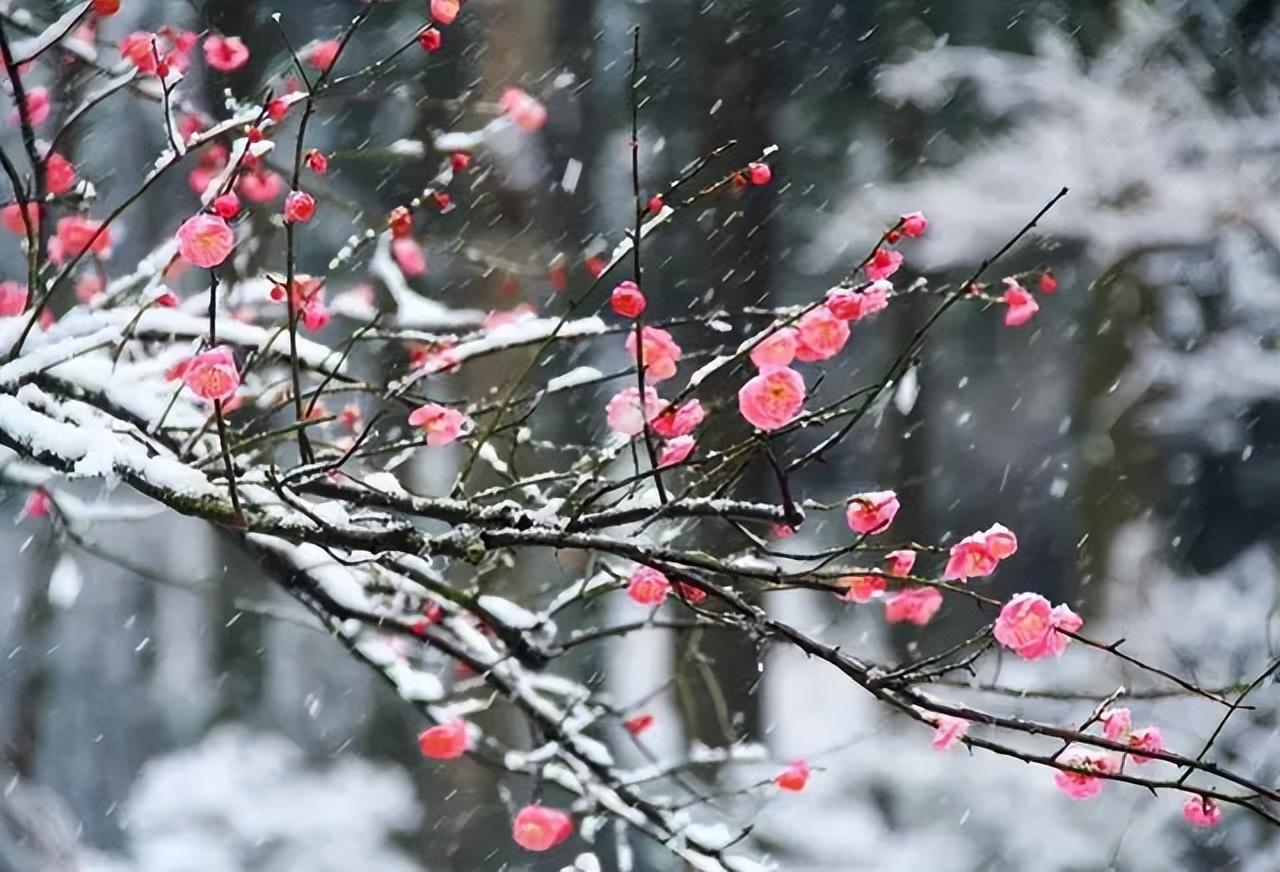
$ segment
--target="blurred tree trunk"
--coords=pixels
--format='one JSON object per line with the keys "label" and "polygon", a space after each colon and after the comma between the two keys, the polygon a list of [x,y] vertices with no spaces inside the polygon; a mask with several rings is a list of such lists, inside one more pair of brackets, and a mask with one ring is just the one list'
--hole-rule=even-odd
{"label": "blurred tree trunk", "polygon": [[[731,139],[739,140],[733,159],[734,165],[753,158],[772,141],[773,117],[778,98],[789,90],[785,71],[769,63],[781,14],[775,3],[741,0],[700,9],[689,25],[695,55],[687,60],[697,81],[703,83],[694,101],[700,140],[698,151],[702,155]],[[694,635],[677,643],[676,674],[691,737],[714,747],[762,736],[759,662],[761,654],[754,641],[745,636],[722,634],[711,637]],[[699,231],[704,234],[692,274],[699,277],[698,288],[711,288],[711,305],[734,311],[750,306],[773,305],[773,232],[767,219],[775,204],[776,186],[736,195],[729,190],[708,206],[706,216],[699,216]],[[743,499],[777,499],[777,483],[764,460],[758,461],[736,491]],[[708,529],[707,536],[722,536],[721,531]],[[682,239],[689,244],[692,231]]]}

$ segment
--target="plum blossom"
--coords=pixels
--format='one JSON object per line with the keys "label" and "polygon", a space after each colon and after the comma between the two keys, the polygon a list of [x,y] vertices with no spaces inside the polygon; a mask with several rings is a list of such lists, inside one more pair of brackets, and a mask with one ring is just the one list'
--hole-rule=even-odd
{"label": "plum blossom", "polygon": [[[289,293],[294,311],[306,329],[313,331],[323,329],[330,322],[331,314],[326,303],[323,289],[324,281],[318,277],[302,274],[295,277]],[[280,302],[286,299],[285,288],[280,284],[274,284],[269,295],[273,300]]]}
{"label": "plum blossom", "polygon": [[846,520],[849,527],[855,532],[861,534],[874,534],[883,532],[888,529],[900,508],[900,503],[895,492],[889,490],[856,494],[850,497],[846,510]]}
{"label": "plum blossom", "polygon": [[646,299],[638,286],[634,281],[626,280],[618,284],[611,293],[610,300],[610,305],[613,311],[620,316],[633,319],[639,316],[646,309]]}
{"label": "plum blossom", "polygon": [[848,324],[834,315],[827,307],[821,306],[810,310],[797,321],[798,340],[795,355],[801,361],[810,362],[831,359],[845,346],[850,334]]}
{"label": "plum blossom", "polygon": [[684,435],[672,438],[663,443],[658,457],[658,465],[662,467],[676,465],[684,462],[693,452],[696,448],[696,441],[692,436]]}
{"label": "plum blossom", "polygon": [[671,584],[667,578],[662,572],[647,566],[638,566],[631,576],[627,588],[627,595],[638,604],[649,606],[655,606],[660,604],[665,600],[671,589]]}
{"label": "plum blossom", "polygon": [[310,221],[315,214],[316,206],[314,198],[304,191],[292,190],[286,198],[284,212],[284,220],[289,223],[304,223]]}
{"label": "plum blossom", "polygon": [[1032,295],[1015,280],[1011,278],[1005,278],[1006,289],[1002,301],[1008,306],[1004,319],[1005,325],[1011,327],[1021,326],[1031,320],[1040,307]]}
{"label": "plum blossom", "polygon": [[909,575],[914,567],[916,560],[916,552],[909,549],[902,549],[889,552],[885,559],[888,566],[888,570],[891,575],[900,577]]}
{"label": "plum blossom", "polygon": [[214,268],[223,263],[230,254],[234,246],[234,233],[223,217],[206,213],[200,213],[185,220],[176,233],[180,254],[188,263],[201,268]]}
{"label": "plum blossom", "polygon": [[707,593],[701,589],[689,583],[679,581],[674,584],[674,589],[679,597],[689,603],[699,603],[706,599]]}
{"label": "plum blossom", "polygon": [[546,123],[547,111],[543,104],[520,88],[510,87],[505,90],[498,103],[500,110],[518,127],[527,132],[537,131]]}
{"label": "plum blossom", "polygon": [[996,523],[986,530],[966,537],[951,548],[947,565],[944,571],[944,578],[963,581],[971,577],[980,577],[990,575],[1001,561],[1016,553],[1018,546],[1016,535],[1002,524]]}
{"label": "plum blossom", "polygon": [[513,823],[512,837],[517,844],[526,850],[536,852],[546,851],[566,841],[573,834],[573,825],[570,816],[563,811],[538,805],[530,805],[522,808],[517,814]]}
{"label": "plum blossom", "polygon": [[259,167],[251,171],[243,173],[239,176],[238,187],[241,193],[252,202],[261,204],[274,201],[284,189],[284,180],[279,174],[265,168]]}
{"label": "plum blossom", "polygon": [[877,248],[865,268],[868,279],[872,281],[887,279],[897,272],[903,261],[903,255],[899,252],[883,248]]}
{"label": "plum blossom", "polygon": [[340,411],[337,417],[339,425],[348,433],[355,434],[363,425],[363,413],[359,403],[352,402],[345,405]]}
{"label": "plum blossom", "polygon": [[803,790],[809,778],[811,771],[806,761],[802,759],[789,761],[784,771],[777,775],[774,779],[775,784],[781,789],[794,792]]}
{"label": "plum blossom", "polygon": [[664,438],[682,437],[690,434],[704,421],[705,411],[700,401],[693,399],[677,407],[668,405],[652,418],[652,429],[658,435]]}
{"label": "plum blossom", "polygon": [[781,327],[772,331],[756,344],[750,353],[750,360],[761,371],[771,368],[786,367],[795,359],[799,334],[794,327]]}
{"label": "plum blossom", "polygon": [[228,192],[216,197],[211,204],[214,212],[217,216],[227,220],[234,218],[240,212],[240,204],[239,199],[234,192]]}
{"label": "plum blossom", "polygon": [[409,235],[392,239],[391,248],[392,256],[405,278],[413,278],[425,274],[427,270],[427,261],[425,252],[419,243]]}
{"label": "plum blossom", "polygon": [[1018,593],[1003,606],[994,624],[994,636],[1001,645],[1012,650],[1024,659],[1031,660],[1060,655],[1070,641],[1065,632],[1075,632],[1083,626],[1083,620],[1064,604],[1054,607],[1042,595],[1031,593]]}
{"label": "plum blossom", "polygon": [[182,379],[188,388],[203,399],[214,401],[226,401],[234,395],[240,383],[238,370],[231,349],[226,346],[218,346],[179,362],[165,371],[166,380]]}
{"label": "plum blossom", "polygon": [[[28,119],[33,127],[41,125],[48,118],[51,108],[50,100],[47,90],[41,86],[26,91],[25,106]],[[8,118],[10,125],[16,126],[21,123],[21,115],[18,110],[14,108]]]}
{"label": "plum blossom", "polygon": [[645,713],[627,719],[622,722],[623,727],[631,734],[637,736],[648,730],[655,723],[655,716]]}
{"label": "plum blossom", "polygon": [[39,229],[39,205],[33,202],[27,202],[26,213],[27,218],[24,222],[22,207],[17,202],[6,205],[0,211],[0,223],[8,230],[16,235],[25,236],[27,221],[35,229]]}
{"label": "plum blossom", "polygon": [[303,52],[304,58],[309,65],[322,72],[328,71],[336,60],[342,46],[336,38],[315,43]]}
{"label": "plum blossom", "polygon": [[1130,734],[1132,726],[1131,713],[1127,707],[1108,708],[1101,716],[1100,719],[1105,737],[1113,741],[1125,741]]}
{"label": "plum blossom", "polygon": [[1055,782],[1060,790],[1075,799],[1088,799],[1097,795],[1104,786],[1105,779],[1099,776],[1116,772],[1119,768],[1115,755],[1095,749],[1074,746],[1067,749],[1059,758],[1060,762],[1078,771],[1059,771],[1054,774]]}
{"label": "plum blossom", "polygon": [[835,317],[848,321],[855,322],[886,309],[888,304],[888,295],[892,290],[892,284],[886,280],[881,279],[868,284],[862,291],[856,291],[852,288],[836,287],[827,291],[825,303],[826,307]]}
{"label": "plum blossom", "polygon": [[206,62],[209,66],[221,72],[232,72],[244,66],[249,61],[249,51],[241,39],[235,36],[225,37],[219,34],[212,34],[204,40],[203,49]]}
{"label": "plum blossom", "polygon": [[1129,739],[1129,744],[1134,750],[1130,756],[1135,764],[1143,765],[1154,761],[1154,758],[1138,752],[1142,751],[1157,752],[1162,752],[1164,748],[1162,733],[1157,726],[1148,726],[1131,732]]}
{"label": "plum blossom", "polygon": [[750,183],[756,186],[763,186],[769,184],[772,178],[772,171],[768,164],[761,162],[749,162],[747,172]]}
{"label": "plum blossom", "polygon": [[467,722],[460,720],[455,720],[433,726],[420,733],[417,740],[420,751],[427,758],[437,760],[446,760],[455,759],[465,754],[468,749],[468,733]]}
{"label": "plum blossom", "polygon": [[901,234],[911,238],[919,238],[923,236],[928,226],[928,222],[924,214],[918,210],[901,216],[900,223]]}
{"label": "plum blossom", "polygon": [[646,387],[642,410],[640,406],[640,395],[637,387],[623,389],[606,404],[606,419],[610,429],[628,436],[634,436],[643,432],[646,421],[652,421],[661,409],[661,402],[653,388]]}
{"label": "plum blossom", "polygon": [[25,311],[29,295],[27,286],[12,281],[2,281],[0,285],[0,317],[11,317],[20,315]]}
{"label": "plum blossom", "polygon": [[67,258],[75,258],[87,249],[93,254],[105,259],[111,255],[111,233],[109,228],[104,228],[101,222],[75,215],[71,215],[58,219],[56,235],[49,243],[50,258],[60,263]]}
{"label": "plum blossom", "polygon": [[1183,817],[1192,825],[1198,827],[1212,827],[1218,825],[1222,818],[1222,810],[1212,798],[1195,795],[1191,795],[1185,800],[1182,806]]}
{"label": "plum blossom", "polygon": [[1058,286],[1058,282],[1055,275],[1050,271],[1046,270],[1037,278],[1037,286],[1040,291],[1045,294],[1051,294],[1055,292]]}
{"label": "plum blossom", "polygon": [[418,43],[421,48],[428,53],[434,53],[442,47],[443,41],[442,33],[434,27],[429,27],[422,31],[418,36]]}
{"label": "plum blossom", "polygon": [[885,601],[885,618],[890,623],[906,622],[918,626],[923,626],[929,623],[940,607],[943,599],[942,594],[936,589],[929,586],[900,591]]}
{"label": "plum blossom", "polygon": [[451,443],[457,439],[468,420],[462,412],[436,403],[429,403],[415,409],[409,416],[408,421],[409,425],[422,430],[426,435],[426,441],[429,446],[438,446]]}
{"label": "plum blossom", "polygon": [[46,188],[50,194],[60,195],[70,190],[75,185],[76,173],[74,165],[62,155],[56,152],[52,152],[46,157],[45,168]]}
{"label": "plum blossom", "polygon": [[641,330],[641,354],[637,356],[637,347],[636,334],[632,332],[628,334],[625,344],[626,349],[637,361],[637,365],[643,365],[646,378],[654,382],[662,381],[673,377],[677,371],[677,364],[682,355],[682,350],[667,331],[659,328],[644,326]]}
{"label": "plum blossom", "polygon": [[841,583],[845,584],[847,588],[842,598],[846,601],[858,603],[868,603],[878,594],[886,590],[888,584],[883,576],[859,575],[857,576],[848,576],[841,579]]}
{"label": "plum blossom", "polygon": [[752,425],[762,430],[769,431],[777,429],[791,422],[803,408],[805,397],[805,384],[800,374],[787,367],[776,367],[762,372],[748,381],[738,392],[740,414]]}
{"label": "plum blossom", "polygon": [[927,717],[935,726],[935,730],[931,743],[932,747],[936,750],[945,752],[951,749],[961,738],[965,736],[971,724],[970,720],[944,714],[933,714]]}
{"label": "plum blossom", "polygon": [[430,7],[430,12],[432,19],[440,25],[447,26],[451,24],[456,18],[459,12],[459,0],[431,0]]}
{"label": "plum blossom", "polygon": [[42,518],[48,516],[53,506],[52,497],[44,487],[38,487],[31,490],[28,494],[19,518]]}

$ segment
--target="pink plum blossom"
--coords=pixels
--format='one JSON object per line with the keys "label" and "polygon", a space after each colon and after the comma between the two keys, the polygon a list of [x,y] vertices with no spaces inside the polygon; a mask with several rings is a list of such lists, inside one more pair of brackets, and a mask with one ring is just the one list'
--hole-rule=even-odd
{"label": "pink plum blossom", "polygon": [[798,360],[809,362],[831,359],[845,346],[850,334],[848,324],[834,315],[827,307],[821,306],[810,310],[797,321],[798,340],[795,355]]}
{"label": "pink plum blossom", "polygon": [[646,421],[652,421],[661,409],[661,402],[653,388],[646,387],[643,411],[640,406],[640,394],[637,387],[623,389],[606,404],[606,419],[610,429],[628,436],[634,436],[642,432]]}
{"label": "pink plum blossom", "polygon": [[104,259],[110,257],[112,239],[110,229],[103,227],[102,222],[86,218],[79,215],[69,215],[58,220],[55,239],[50,240],[50,257],[57,262],[76,257],[86,250]]}
{"label": "pink plum blossom", "polygon": [[897,272],[903,261],[903,255],[899,252],[889,249],[877,248],[865,268],[868,279],[875,281],[882,279],[887,279]]}
{"label": "pink plum blossom", "polygon": [[1108,708],[1100,717],[1104,735],[1108,739],[1118,742],[1127,740],[1132,728],[1131,712],[1128,708],[1122,707]]}
{"label": "pink plum blossom", "polygon": [[76,171],[74,165],[62,155],[56,152],[52,152],[46,157],[45,166],[46,187],[49,193],[59,195],[67,192],[74,186],[76,178]]}
{"label": "pink plum blossom", "polygon": [[[51,106],[48,91],[42,87],[37,87],[26,92],[25,103],[28,119],[33,127],[41,125],[49,117]],[[16,126],[21,123],[21,116],[16,107],[10,114],[8,120],[11,125]]]}
{"label": "pink plum blossom", "polygon": [[994,636],[1001,645],[1012,650],[1024,659],[1031,660],[1060,655],[1070,641],[1065,632],[1076,632],[1084,623],[1067,605],[1051,607],[1049,601],[1039,594],[1019,593],[1003,606],[994,624]]}
{"label": "pink plum blossom", "polygon": [[186,261],[194,266],[202,268],[213,268],[223,263],[230,254],[234,246],[234,235],[230,227],[222,217],[206,213],[200,213],[185,220],[176,233],[179,245],[179,252]]}
{"label": "pink plum blossom", "polygon": [[298,190],[293,190],[287,195],[284,208],[284,220],[288,223],[304,223],[310,221],[316,212],[316,204],[314,198],[306,192]]}
{"label": "pink plum blossom", "polygon": [[536,852],[546,851],[566,841],[573,833],[573,825],[570,816],[563,811],[538,805],[530,805],[522,808],[517,814],[513,822],[512,837],[518,845],[526,850]]}
{"label": "pink plum blossom", "polygon": [[42,487],[36,487],[29,492],[24,504],[20,517],[41,518],[48,516],[53,506],[53,501],[48,491]]}
{"label": "pink plum blossom", "polygon": [[1031,320],[1039,309],[1039,305],[1031,294],[1014,279],[1005,278],[1006,288],[1003,299],[1007,307],[1004,320],[1005,325],[1011,327],[1021,326]]}
{"label": "pink plum blossom", "polygon": [[696,447],[696,441],[692,436],[682,435],[670,439],[664,442],[659,453],[658,462],[659,466],[664,467],[682,463],[692,454]]}
{"label": "pink plum blossom", "polygon": [[681,405],[677,408],[669,405],[662,409],[652,420],[652,429],[658,435],[664,438],[672,438],[690,435],[701,423],[706,415],[700,400],[694,399]]}
{"label": "pink plum blossom", "polygon": [[402,274],[407,278],[411,279],[425,274],[427,270],[427,260],[424,250],[416,240],[408,236],[393,239],[391,246],[392,255]]}
{"label": "pink plum blossom", "polygon": [[1182,806],[1183,817],[1192,825],[1198,827],[1212,827],[1218,825],[1222,818],[1222,810],[1212,798],[1195,795],[1191,795],[1185,800]]}
{"label": "pink plum blossom", "polygon": [[934,714],[929,716],[929,720],[935,725],[935,731],[931,743],[934,749],[940,751],[948,751],[966,734],[971,724],[970,720],[944,714]]}
{"label": "pink plum blossom", "polygon": [[799,332],[793,327],[781,327],[773,331],[757,343],[750,353],[750,359],[755,366],[762,371],[767,369],[788,366],[796,356]]}
{"label": "pink plum blossom", "polygon": [[317,42],[304,51],[304,60],[314,68],[323,72],[329,70],[335,61],[341,49],[340,41],[334,39]]}
{"label": "pink plum blossom", "polygon": [[916,560],[916,552],[909,549],[890,551],[885,557],[890,574],[898,577],[909,575],[914,567]]}
{"label": "pink plum blossom", "polygon": [[672,377],[676,374],[678,362],[682,355],[682,350],[667,331],[660,328],[644,326],[641,330],[641,354],[637,356],[636,332],[629,332],[625,344],[626,349],[637,361],[637,365],[643,365],[646,378],[654,382],[662,381]]}
{"label": "pink plum blossom", "polygon": [[433,21],[443,26],[449,26],[456,18],[459,11],[459,0],[431,0],[430,7],[430,13]]}
{"label": "pink plum blossom", "polygon": [[213,34],[204,39],[203,50],[206,61],[209,66],[222,72],[232,72],[244,66],[249,61],[249,51],[241,39],[235,36],[227,37],[217,34]]}
{"label": "pink plum blossom", "polygon": [[870,602],[877,594],[886,590],[887,584],[885,578],[881,576],[860,575],[843,577],[840,582],[847,584],[847,589],[842,599],[850,602],[861,603]]}
{"label": "pink plum blossom", "polygon": [[778,429],[793,420],[803,408],[805,397],[805,385],[800,374],[787,367],[779,367],[764,371],[747,382],[738,393],[740,414],[756,428],[767,431]]}
{"label": "pink plum blossom", "polygon": [[408,421],[409,425],[424,431],[428,446],[438,446],[451,443],[458,438],[467,419],[465,415],[459,411],[436,403],[429,403],[415,409],[409,416]]}
{"label": "pink plum blossom", "polygon": [[966,537],[951,548],[947,565],[944,571],[944,578],[963,581],[971,577],[982,577],[992,574],[1000,561],[1016,553],[1018,546],[1016,534],[1001,524],[996,523],[986,530]]}
{"label": "pink plum blossom", "polygon": [[900,591],[885,601],[885,618],[890,623],[906,622],[918,626],[923,626],[929,623],[941,606],[943,597],[937,589],[930,587],[922,587]]}
{"label": "pink plum blossom", "polygon": [[784,771],[777,775],[774,779],[775,784],[781,789],[794,792],[803,790],[811,774],[811,770],[806,761],[798,759],[789,761]]}
{"label": "pink plum blossom", "polygon": [[14,281],[2,281],[0,285],[0,317],[11,317],[20,315],[25,311],[29,295],[28,288]]}
{"label": "pink plum blossom", "polygon": [[1131,732],[1129,739],[1129,744],[1134,750],[1131,754],[1133,762],[1140,765],[1152,762],[1156,759],[1141,753],[1138,751],[1162,752],[1164,748],[1162,733],[1157,726],[1148,726]]}
{"label": "pink plum blossom", "polygon": [[214,401],[227,401],[234,395],[240,383],[238,370],[231,349],[225,346],[218,346],[184,360],[169,368],[164,375],[167,380],[181,379],[196,394],[204,399]]}
{"label": "pink plum blossom", "polygon": [[918,210],[901,216],[900,227],[902,234],[908,237],[917,238],[923,236],[928,226],[928,222],[924,214]]}
{"label": "pink plum blossom", "polygon": [[634,281],[626,280],[619,283],[611,293],[610,304],[613,311],[620,316],[632,319],[636,318],[646,309],[646,300],[638,285]]}
{"label": "pink plum blossom", "polygon": [[446,760],[455,759],[465,754],[468,748],[468,731],[466,721],[454,720],[449,722],[432,726],[418,735],[418,745],[421,752],[427,758],[437,760]]}
{"label": "pink plum blossom", "polygon": [[1097,795],[1104,786],[1105,779],[1099,776],[1116,772],[1119,768],[1115,755],[1095,749],[1073,746],[1065,751],[1059,759],[1061,763],[1079,771],[1059,771],[1054,774],[1055,782],[1060,790],[1075,799],[1088,799]]}
{"label": "pink plum blossom", "polygon": [[499,108],[516,126],[527,132],[537,131],[545,124],[548,112],[542,103],[520,88],[511,87],[506,89],[499,100]]}
{"label": "pink plum blossom", "polygon": [[888,304],[888,295],[892,290],[892,284],[886,280],[881,279],[871,283],[861,291],[843,287],[832,288],[826,293],[826,307],[833,315],[844,320],[855,322],[884,310]]}
{"label": "pink plum blossom", "polygon": [[665,575],[659,571],[647,566],[639,566],[631,575],[627,588],[627,595],[638,604],[649,606],[655,606],[660,604],[665,600],[671,589],[671,584]]}
{"label": "pink plum blossom", "polygon": [[900,503],[894,491],[879,491],[856,494],[850,497],[846,510],[846,519],[849,527],[855,532],[861,534],[874,534],[883,532],[888,529],[900,508]]}

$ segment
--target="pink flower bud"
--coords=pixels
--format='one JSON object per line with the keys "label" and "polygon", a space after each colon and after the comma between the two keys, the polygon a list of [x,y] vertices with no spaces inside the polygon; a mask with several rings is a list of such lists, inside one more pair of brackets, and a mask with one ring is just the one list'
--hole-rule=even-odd
{"label": "pink flower bud", "polygon": [[313,197],[305,192],[293,189],[286,198],[284,212],[285,221],[291,223],[304,223],[310,221],[315,212],[316,205]]}
{"label": "pink flower bud", "polygon": [[620,316],[632,319],[636,318],[646,309],[646,301],[643,294],[635,282],[627,280],[618,284],[611,293],[610,304],[613,311]]}

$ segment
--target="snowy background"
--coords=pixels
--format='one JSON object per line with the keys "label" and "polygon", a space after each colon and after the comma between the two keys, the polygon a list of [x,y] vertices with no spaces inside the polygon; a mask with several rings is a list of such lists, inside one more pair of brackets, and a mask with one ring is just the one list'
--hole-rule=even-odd
{"label": "snowy background", "polygon": [[[932,540],[1000,520],[1018,531],[1023,549],[992,581],[992,596],[1033,589],[1078,608],[1096,639],[1128,638],[1128,651],[1214,688],[1251,680],[1280,649],[1280,20],[1274,3],[968,0],[964,3],[551,0],[523,3],[474,0],[431,61],[410,52],[393,86],[350,93],[320,116],[316,136],[334,152],[333,190],[371,209],[421,185],[411,158],[356,148],[468,125],[465,107],[516,81],[547,101],[551,117],[541,137],[492,143],[474,203],[429,239],[430,291],[455,307],[509,307],[498,277],[473,268],[477,250],[536,265],[558,249],[577,259],[630,219],[625,82],[629,24],[641,23],[649,74],[641,132],[645,176],[655,184],[728,137],[781,147],[769,196],[709,206],[691,233],[654,243],[656,313],[804,301],[834,283],[897,213],[923,208],[933,223],[906,270],[942,283],[966,274],[1065,184],[1072,191],[1005,271],[1053,265],[1061,284],[1032,325],[1015,332],[973,306],[950,314],[914,376],[918,391],[901,392],[829,463],[795,485],[805,496],[828,501],[881,482],[897,487],[905,533]],[[54,539],[46,522],[21,520],[0,530],[0,812],[0,868],[118,870],[560,869],[573,851],[533,861],[508,846],[508,811],[492,770],[421,760],[412,739],[421,726],[407,708],[204,524],[167,517],[99,519],[77,547]],[[674,639],[656,631],[595,649],[573,666],[626,704],[653,693],[653,748],[671,753],[738,740],[739,763],[699,765],[698,776],[727,787],[771,777],[779,762],[804,755],[818,770],[805,793],[728,801],[729,820],[756,819],[755,842],[788,870],[1274,870],[1280,862],[1280,835],[1234,809],[1214,831],[1188,829],[1174,799],[1114,783],[1089,803],[1062,796],[1046,771],[999,758],[931,752],[926,730],[883,710],[840,676],[787,650],[760,652],[767,667],[757,676],[752,645],[728,641],[711,663],[692,663]],[[1158,724],[1172,750],[1196,753],[1222,713],[1095,652],[1074,647],[1057,663],[984,659],[973,685],[999,680],[1029,693],[999,705],[1067,724],[1084,720],[1096,699],[1125,686],[1136,722]],[[107,25],[117,35],[168,21],[245,36],[254,58],[233,82],[248,90],[284,58],[267,14],[279,7],[295,44],[337,31],[355,2],[191,3],[139,0]],[[133,191],[163,136],[151,104],[122,100],[72,146],[109,203]],[[888,629],[878,613],[801,590],[771,595],[768,608],[825,641],[892,662],[907,655],[919,634]],[[1271,785],[1280,781],[1278,685],[1268,681],[1230,723],[1214,754]],[[918,326],[925,309],[895,305],[826,376],[832,384],[872,379]],[[179,178],[118,236],[116,263],[130,263],[197,201]],[[380,58],[414,32],[425,3],[401,3],[352,47],[360,60]],[[517,566],[510,588],[544,601],[578,566]],[[952,606],[929,629],[942,641],[963,639],[978,617]],[[304,252],[317,272],[350,231],[338,218],[323,227],[333,245]],[[12,235],[0,240],[0,278],[18,278],[24,266]],[[568,409],[562,427],[599,439],[600,415]],[[794,544],[837,543],[841,530],[813,524]],[[131,570],[94,558],[94,542],[130,555]],[[601,346],[577,361],[605,368],[623,360]],[[0,514],[18,516],[25,493],[5,490]],[[662,869],[667,861],[637,845],[639,868]],[[423,482],[449,480],[453,469],[414,468]],[[105,496],[96,484],[72,491],[90,507]],[[614,735],[619,759],[642,766],[630,743]],[[144,500],[117,491],[110,498],[147,514]],[[223,82],[191,88],[214,106]],[[599,624],[622,606],[608,601],[586,619]],[[1084,698],[1042,699],[1036,691],[1080,692]]]}

